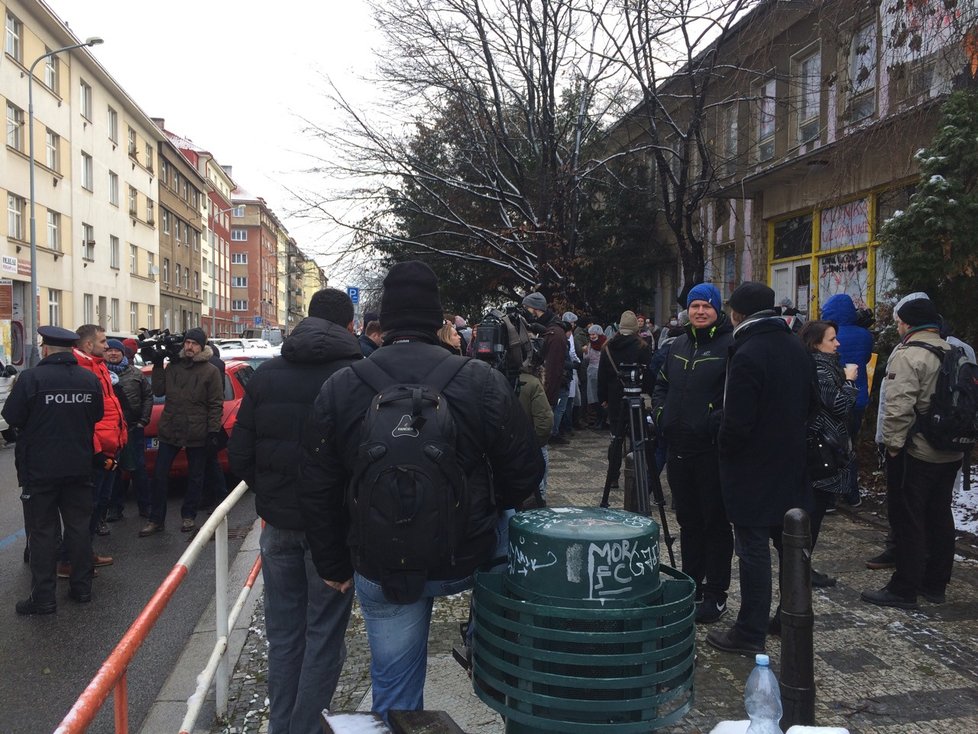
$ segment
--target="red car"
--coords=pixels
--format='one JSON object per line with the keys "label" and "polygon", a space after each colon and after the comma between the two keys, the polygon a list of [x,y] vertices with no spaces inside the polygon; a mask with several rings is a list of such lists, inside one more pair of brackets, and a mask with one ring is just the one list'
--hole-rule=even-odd
{"label": "red car", "polygon": [[[244,395],[244,389],[254,370],[247,362],[227,361],[224,381],[224,403],[222,425],[229,436],[235,423],[240,403]],[[149,477],[153,476],[158,448],[158,424],[166,398],[155,398],[150,424],[145,428],[146,451],[145,455],[146,467]],[[186,477],[188,472],[186,453],[181,451],[176,457],[171,467],[170,477]],[[222,449],[218,455],[219,462],[224,472],[229,474],[229,467],[226,449]],[[152,366],[146,366],[141,369],[147,379],[152,383]]]}

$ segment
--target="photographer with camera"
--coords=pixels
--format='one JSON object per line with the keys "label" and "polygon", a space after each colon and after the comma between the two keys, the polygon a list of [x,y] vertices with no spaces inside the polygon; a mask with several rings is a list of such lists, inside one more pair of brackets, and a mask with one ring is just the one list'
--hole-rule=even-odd
{"label": "photographer with camera", "polygon": [[[181,448],[186,450],[189,469],[187,491],[181,510],[183,532],[191,532],[196,528],[195,519],[202,492],[208,451],[214,451],[220,443],[224,393],[220,370],[210,361],[213,353],[201,328],[190,328],[183,337],[182,348],[175,350],[180,341],[169,335],[142,350],[143,359],[153,363],[152,384],[154,396],[166,398],[158,429],[159,444],[152,487],[150,519],[139,532],[140,538],[163,532],[167,508],[166,501],[170,466]],[[164,361],[168,356],[170,361],[164,369]]]}

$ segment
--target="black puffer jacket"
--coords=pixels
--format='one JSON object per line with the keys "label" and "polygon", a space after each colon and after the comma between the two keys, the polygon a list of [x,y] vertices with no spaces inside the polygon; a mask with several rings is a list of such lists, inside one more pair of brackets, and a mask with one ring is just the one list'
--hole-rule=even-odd
{"label": "black puffer jacket", "polygon": [[305,524],[296,493],[303,450],[302,445],[303,433],[315,400],[324,382],[334,373],[362,357],[358,341],[347,329],[324,319],[309,317],[300,322],[283,344],[281,355],[264,363],[248,382],[228,447],[231,469],[254,490],[257,514],[278,529],[304,530]]}
{"label": "black puffer jacket", "polygon": [[608,418],[613,432],[622,415],[623,388],[618,376],[618,366],[626,364],[639,364],[646,368],[643,372],[643,392],[650,394],[654,387],[654,377],[648,368],[653,356],[653,348],[637,335],[624,335],[619,333],[606,343],[599,360],[598,379],[598,400],[602,403],[607,402]]}
{"label": "black puffer jacket", "polygon": [[[469,477],[470,509],[467,540],[456,549],[456,565],[430,571],[429,579],[454,579],[468,576],[491,556],[496,542],[497,507],[516,507],[538,487],[545,467],[528,418],[520,407],[512,387],[500,372],[477,360],[469,360],[442,392],[450,406],[456,426],[459,464]],[[344,497],[357,459],[362,421],[375,392],[348,368],[330,377],[317,397],[307,438],[307,448],[299,499],[307,524],[307,536],[319,575],[326,580],[343,582],[352,577],[353,563],[347,543],[355,547],[368,539],[354,538]],[[369,358],[386,372],[405,383],[423,384],[435,365],[447,357],[444,349],[433,344],[416,341],[403,342],[395,339]],[[360,566],[356,570],[373,581],[379,579],[379,570]]]}
{"label": "black puffer jacket", "polygon": [[653,416],[659,429],[667,439],[670,451],[680,454],[691,454],[715,451],[716,439],[722,407],[728,352],[733,343],[732,326],[722,312],[716,323],[708,329],[697,330],[691,324],[684,334],[667,346],[668,358],[659,371],[653,395]]}
{"label": "black puffer jacket", "polygon": [[754,315],[735,331],[735,345],[729,357],[723,415],[718,439],[722,493],[729,520],[736,525],[755,527],[780,526],[788,509],[798,507],[811,511],[814,500],[807,484],[806,455],[806,423],[813,405],[814,364],[810,356],[782,318],[765,311]]}
{"label": "black puffer jacket", "polygon": [[[847,381],[838,354],[829,354],[816,352],[812,355],[815,363],[819,395],[819,408],[810,421],[810,429],[818,435],[826,436],[833,445],[844,449],[847,454],[851,454],[852,445],[847,426],[847,415],[857,401],[858,393],[856,383]],[[850,467],[846,466],[833,476],[811,482],[815,489],[841,494],[847,491]]]}

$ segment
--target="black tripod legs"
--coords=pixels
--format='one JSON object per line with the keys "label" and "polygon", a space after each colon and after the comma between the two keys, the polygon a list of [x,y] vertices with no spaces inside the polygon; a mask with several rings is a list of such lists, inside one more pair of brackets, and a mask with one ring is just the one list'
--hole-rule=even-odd
{"label": "black tripod legs", "polygon": [[612,488],[617,488],[620,474],[623,454],[624,438],[620,436],[612,436],[608,451],[608,467],[604,489],[600,507],[607,508],[609,504],[610,492]]}

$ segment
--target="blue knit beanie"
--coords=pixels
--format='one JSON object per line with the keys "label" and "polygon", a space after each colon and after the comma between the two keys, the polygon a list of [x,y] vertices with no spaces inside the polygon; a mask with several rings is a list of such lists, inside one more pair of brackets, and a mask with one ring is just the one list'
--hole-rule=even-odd
{"label": "blue knit beanie", "polygon": [[698,300],[707,301],[714,309],[719,316],[722,306],[720,293],[714,285],[709,283],[701,283],[694,286],[689,292],[686,304],[688,308],[692,302]]}

